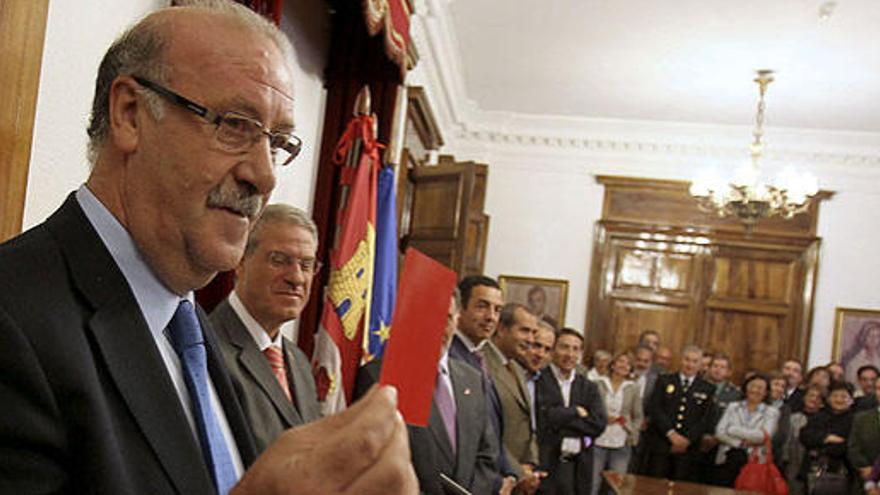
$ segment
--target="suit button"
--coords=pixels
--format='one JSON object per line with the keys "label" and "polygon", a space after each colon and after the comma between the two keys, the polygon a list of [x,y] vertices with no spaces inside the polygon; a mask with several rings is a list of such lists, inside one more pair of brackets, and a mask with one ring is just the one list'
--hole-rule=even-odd
{"label": "suit button", "polygon": [[683,415],[681,414],[680,413],[677,417],[677,418],[679,421],[683,420]]}
{"label": "suit button", "polygon": [[676,423],[676,429],[680,429],[682,426],[682,424],[680,423]]}

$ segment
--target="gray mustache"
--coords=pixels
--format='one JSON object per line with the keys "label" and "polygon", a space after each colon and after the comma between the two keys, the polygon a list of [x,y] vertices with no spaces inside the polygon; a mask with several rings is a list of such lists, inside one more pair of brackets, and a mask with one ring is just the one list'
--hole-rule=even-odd
{"label": "gray mustache", "polygon": [[207,206],[212,207],[228,209],[242,215],[252,219],[256,217],[262,208],[263,198],[246,185],[240,184],[230,187],[226,187],[219,185],[210,191],[207,200]]}

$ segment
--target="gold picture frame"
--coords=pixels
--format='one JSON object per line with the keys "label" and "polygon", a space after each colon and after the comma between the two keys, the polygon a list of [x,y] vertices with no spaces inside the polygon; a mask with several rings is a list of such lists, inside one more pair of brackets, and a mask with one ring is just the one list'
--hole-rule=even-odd
{"label": "gold picture frame", "polygon": [[872,364],[880,369],[880,310],[838,307],[835,312],[835,322],[832,355],[833,359],[841,364],[845,371],[845,380],[857,383],[857,369],[866,364]]}
{"label": "gold picture frame", "polygon": [[[499,275],[499,283],[504,294],[505,302],[516,302],[524,305],[537,314],[540,318],[549,323],[557,330],[565,325],[565,317],[567,300],[568,280],[506,275]],[[540,308],[540,293],[544,295],[543,309]]]}

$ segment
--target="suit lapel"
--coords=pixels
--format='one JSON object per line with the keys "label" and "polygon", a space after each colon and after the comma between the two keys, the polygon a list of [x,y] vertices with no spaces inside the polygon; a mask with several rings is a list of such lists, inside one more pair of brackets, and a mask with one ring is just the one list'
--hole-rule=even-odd
{"label": "suit lapel", "polygon": [[289,347],[295,344],[285,338],[283,346],[283,350],[286,356],[289,370],[288,377],[293,388],[293,392],[297,407],[291,407],[293,414],[298,424],[303,424],[307,422],[305,409],[306,405],[310,399],[307,397],[308,387],[304,381],[304,377],[296,371],[298,368],[297,357]]}
{"label": "suit lapel", "polygon": [[206,493],[213,490],[211,479],[190,426],[179,403],[179,398],[158,349],[128,284],[104,245],[71,194],[59,212],[46,223],[57,239],[67,260],[73,281],[94,310],[87,327],[96,344],[96,359],[101,359],[135,421],[177,490],[183,493]]}
{"label": "suit lapel", "polygon": [[269,398],[276,409],[289,427],[302,423],[300,416],[286,396],[283,391],[266,359],[257,347],[252,337],[226,299],[217,310],[222,310],[221,317],[226,323],[226,328],[230,343],[238,349],[237,361],[250,375],[261,391]]}
{"label": "suit lapel", "polygon": [[517,404],[525,411],[529,411],[529,406],[524,387],[521,387],[519,377],[510,369],[501,362],[494,349],[489,348],[488,345],[484,347],[483,355],[493,373],[493,378],[498,386],[504,387],[510,396],[514,397]]}
{"label": "suit lapel", "polygon": [[208,370],[214,387],[237,445],[240,454],[245,467],[249,466],[257,457],[257,451],[254,442],[252,432],[236,395],[228,372],[221,356],[218,344],[209,320],[200,306],[197,306],[199,319],[204,332],[206,345]]}
{"label": "suit lapel", "polygon": [[[457,465],[456,460],[453,454],[452,449],[442,417],[433,400],[429,419],[428,428],[432,435],[434,440],[438,446],[438,450],[442,453],[443,457],[453,469]],[[458,423],[458,413],[455,421]]]}

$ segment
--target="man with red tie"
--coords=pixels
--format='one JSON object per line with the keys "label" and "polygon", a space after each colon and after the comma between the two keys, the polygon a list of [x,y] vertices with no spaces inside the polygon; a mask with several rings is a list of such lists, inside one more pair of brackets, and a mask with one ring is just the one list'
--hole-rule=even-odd
{"label": "man with red tie", "polygon": [[321,418],[315,386],[307,356],[280,332],[282,324],[297,319],[309,298],[312,281],[319,267],[315,257],[317,246],[317,229],[313,221],[300,209],[284,204],[274,204],[267,207],[249,235],[244,256],[236,269],[236,288],[209,316],[219,338],[221,351],[254,434],[258,451],[265,450],[284,430]]}

